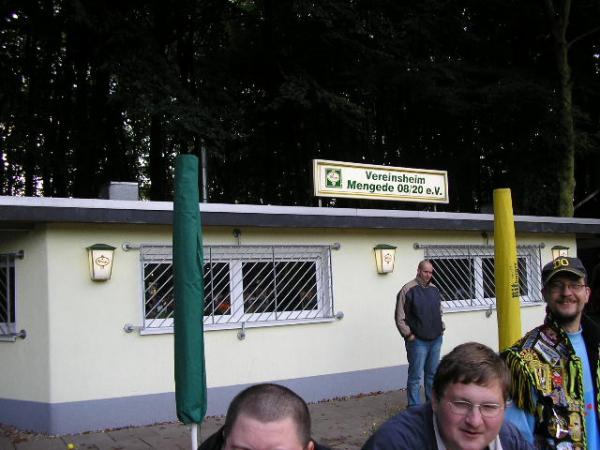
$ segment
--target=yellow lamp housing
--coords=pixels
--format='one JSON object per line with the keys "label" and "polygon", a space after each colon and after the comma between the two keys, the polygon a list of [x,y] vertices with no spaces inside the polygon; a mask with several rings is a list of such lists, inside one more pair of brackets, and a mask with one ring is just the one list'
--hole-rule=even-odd
{"label": "yellow lamp housing", "polygon": [[86,248],[88,253],[90,276],[93,281],[105,281],[110,279],[112,271],[114,253],[115,247],[105,244],[97,243]]}
{"label": "yellow lamp housing", "polygon": [[568,253],[569,247],[564,246],[560,245],[556,245],[551,248],[552,255],[552,259],[555,260],[559,257],[568,257]]}
{"label": "yellow lamp housing", "polygon": [[374,247],[374,251],[376,262],[377,272],[380,274],[385,274],[393,272],[394,268],[395,260],[396,247],[391,245],[385,244],[379,244]]}

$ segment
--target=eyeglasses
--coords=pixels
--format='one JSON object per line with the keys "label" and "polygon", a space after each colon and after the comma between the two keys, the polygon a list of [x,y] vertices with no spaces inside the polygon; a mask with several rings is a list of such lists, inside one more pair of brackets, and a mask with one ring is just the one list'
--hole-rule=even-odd
{"label": "eyeglasses", "polygon": [[465,416],[471,414],[476,406],[479,410],[480,414],[484,417],[488,418],[492,418],[497,417],[500,412],[504,409],[504,405],[495,403],[474,404],[468,401],[457,400],[455,401],[447,401],[451,408],[450,408],[453,413],[458,415]]}
{"label": "eyeglasses", "polygon": [[575,293],[579,292],[587,285],[579,283],[569,283],[553,282],[555,283],[550,283],[549,288],[551,292],[558,293],[562,293],[566,288]]}

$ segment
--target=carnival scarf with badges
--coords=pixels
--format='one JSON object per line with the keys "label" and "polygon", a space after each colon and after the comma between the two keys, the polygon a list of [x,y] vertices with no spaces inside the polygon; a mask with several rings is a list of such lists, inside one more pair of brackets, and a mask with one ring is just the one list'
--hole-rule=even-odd
{"label": "carnival scarf with badges", "polygon": [[[528,333],[516,344],[502,353],[511,371],[512,377],[512,399],[515,405],[533,415],[536,421],[535,435],[538,447],[563,450],[572,449],[586,449],[585,425],[585,413],[583,389],[583,372],[581,360],[577,357],[568,337],[562,329],[552,320],[551,316],[547,316],[544,324]],[[593,377],[596,383],[598,378],[597,374]],[[597,363],[592,368],[598,370]]]}

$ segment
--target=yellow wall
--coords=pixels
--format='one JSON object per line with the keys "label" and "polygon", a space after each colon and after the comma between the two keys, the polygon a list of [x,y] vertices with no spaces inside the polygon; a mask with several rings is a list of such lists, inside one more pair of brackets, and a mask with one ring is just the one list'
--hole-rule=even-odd
{"label": "yellow wall", "polygon": [[0,342],[0,380],[0,398],[46,401],[50,400],[50,384],[49,375],[50,361],[48,341],[49,319],[49,306],[46,293],[48,292],[48,275],[45,269],[48,263],[46,243],[46,233],[43,226],[37,226],[35,230],[7,232],[0,237],[0,252],[11,252],[24,251],[24,259],[15,259],[16,286],[16,309],[17,331],[24,329],[27,333],[26,340],[19,339],[15,342]]}
{"label": "yellow wall", "polygon": [[[123,332],[126,323],[140,325],[142,320],[142,297],[139,251],[122,251],[122,243],[171,243],[170,226],[128,225],[59,224],[1,241],[2,251],[25,249],[25,260],[17,261],[18,283],[19,327],[28,330],[27,340],[0,344],[0,397],[53,403],[169,392],[173,392],[173,334],[149,335]],[[343,311],[344,319],[325,323],[247,329],[244,341],[237,340],[237,330],[213,330],[205,332],[208,387],[227,386],[269,380],[278,380],[394,366],[406,364],[404,346],[394,324],[395,295],[403,284],[415,276],[417,263],[423,258],[423,251],[414,249],[413,244],[493,244],[493,236],[486,238],[479,232],[422,232],[402,230],[284,230],[263,229],[242,229],[241,244],[341,244],[340,250],[332,250],[334,312]],[[475,339],[497,348],[496,313],[487,319],[484,310],[445,314],[446,327],[444,353],[459,343]],[[106,282],[93,282],[89,279],[86,247],[99,242],[116,246],[112,280]],[[395,272],[387,275],[376,274],[373,247],[381,242],[398,246]],[[575,248],[574,236],[518,235],[518,244],[545,244],[542,261],[550,260],[550,246],[560,244]],[[204,244],[235,244],[232,228],[213,228],[205,231]],[[527,330],[541,323],[544,313],[544,305],[522,308],[523,329]]]}

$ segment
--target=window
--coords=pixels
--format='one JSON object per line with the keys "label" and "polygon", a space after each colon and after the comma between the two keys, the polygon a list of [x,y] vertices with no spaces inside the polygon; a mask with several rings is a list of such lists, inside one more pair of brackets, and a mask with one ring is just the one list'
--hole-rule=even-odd
{"label": "window", "polygon": [[[442,245],[419,245],[425,252],[425,257],[431,260],[434,267],[433,282],[440,290],[445,309],[451,310],[479,308],[487,308],[495,304],[494,246],[476,246],[466,245],[462,246]],[[540,246],[517,246],[517,263],[519,275],[519,294],[523,303],[542,302],[540,278]]]}
{"label": "window", "polygon": [[15,254],[0,254],[0,337],[12,336],[16,333],[15,321],[15,266],[14,262],[15,258]]}
{"label": "window", "polygon": [[[326,246],[205,246],[203,275],[205,304],[204,321],[207,329],[239,327],[239,323],[258,324],[284,323],[333,318],[330,258],[330,248]],[[168,245],[153,245],[144,244],[140,248],[143,283],[144,330],[169,330],[173,325],[174,303],[172,261],[172,247]]]}
{"label": "window", "polygon": [[[495,298],[495,292],[494,273],[495,269],[494,262],[494,257],[490,258],[482,258],[482,271],[484,287],[484,298]],[[529,298],[529,289],[527,265],[527,258],[523,256],[518,256],[517,259],[519,278],[519,295],[523,298]]]}

